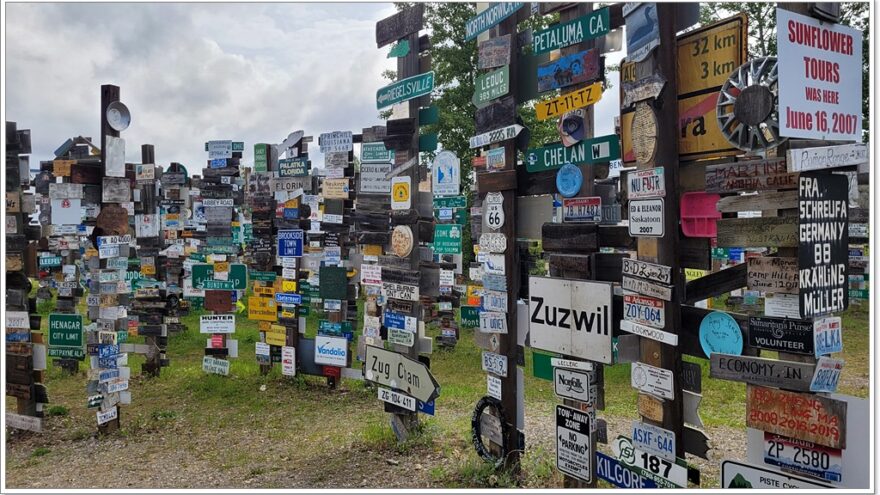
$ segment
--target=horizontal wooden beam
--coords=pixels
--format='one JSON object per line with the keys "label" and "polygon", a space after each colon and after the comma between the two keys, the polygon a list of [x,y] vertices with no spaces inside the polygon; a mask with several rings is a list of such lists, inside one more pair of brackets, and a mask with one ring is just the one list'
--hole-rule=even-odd
{"label": "horizontal wooden beam", "polygon": [[734,266],[702,277],[687,283],[685,289],[685,297],[683,302],[686,304],[692,304],[699,301],[718,296],[743,287],[747,287],[747,269],[748,265],[745,263],[741,263]]}

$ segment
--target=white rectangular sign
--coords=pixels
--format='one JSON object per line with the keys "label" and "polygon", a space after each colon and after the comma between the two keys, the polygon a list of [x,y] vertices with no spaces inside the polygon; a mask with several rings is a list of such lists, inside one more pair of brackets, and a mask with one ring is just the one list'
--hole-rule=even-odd
{"label": "white rectangular sign", "polygon": [[508,333],[507,326],[507,315],[499,312],[483,311],[479,313],[480,323],[479,329],[482,333],[495,333],[506,334]]}
{"label": "white rectangular sign", "polygon": [[342,367],[347,367],[348,347],[348,340],[344,337],[337,337],[318,335],[315,338],[314,362],[318,364]]}
{"label": "white rectangular sign", "polygon": [[674,400],[673,373],[668,370],[637,362],[633,362],[631,370],[631,385],[638,390],[659,397]]}
{"label": "white rectangular sign", "polygon": [[117,418],[118,416],[117,406],[114,405],[112,408],[106,411],[97,411],[96,414],[97,420],[97,424],[100,425],[107,423]]}
{"label": "white rectangular sign", "polygon": [[809,171],[857,165],[869,162],[869,155],[868,146],[858,143],[845,145],[787,150],[787,162],[789,171]]}
{"label": "white rectangular sign", "polygon": [[209,334],[231,334],[235,332],[235,315],[231,314],[219,314],[215,315],[200,315],[200,333]]}
{"label": "white rectangular sign", "polygon": [[286,346],[282,346],[281,352],[282,374],[284,376],[295,376],[296,372],[296,351],[295,347]]}
{"label": "white rectangular sign", "polygon": [[595,398],[591,396],[590,377],[587,373],[564,368],[554,368],[554,390],[557,396],[587,403],[591,403]]}
{"label": "white rectangular sign", "polygon": [[230,361],[223,359],[215,358],[211,356],[204,356],[203,359],[202,369],[206,372],[227,376],[229,373]]}
{"label": "white rectangular sign", "polygon": [[665,185],[665,176],[663,167],[659,167],[651,169],[632,171],[627,174],[628,191],[627,189],[628,199],[632,199],[656,197],[665,197],[666,192]]}
{"label": "white rectangular sign", "polygon": [[486,351],[482,351],[482,369],[487,372],[492,373],[501,377],[507,377],[508,365],[506,356]]}
{"label": "white rectangular sign", "polygon": [[632,440],[635,447],[656,455],[672,462],[676,462],[675,439],[675,435],[672,431],[635,420],[632,424]]}
{"label": "white rectangular sign", "polygon": [[502,386],[501,379],[495,376],[491,375],[487,375],[487,391],[488,395],[498,400],[502,400]]}
{"label": "white rectangular sign", "polygon": [[620,323],[621,330],[657,341],[669,345],[676,346],[678,342],[678,336],[674,334],[626,320],[622,320]]}
{"label": "white rectangular sign", "polygon": [[612,365],[612,354],[611,309],[613,292],[611,283],[586,281],[574,281],[556,278],[538,277],[529,277],[530,346],[534,348]]}
{"label": "white rectangular sign", "polygon": [[664,199],[652,199],[634,200],[629,202],[629,232],[631,236],[638,237],[664,237]]}
{"label": "white rectangular sign", "polygon": [[391,390],[381,387],[377,387],[378,391],[378,398],[383,401],[411,411],[416,411],[416,401],[413,397]]}
{"label": "white rectangular sign", "polygon": [[778,43],[778,92],[779,134],[784,137],[826,140],[860,141],[862,133],[862,32],[840,24],[829,23],[782,9],[777,9]]}

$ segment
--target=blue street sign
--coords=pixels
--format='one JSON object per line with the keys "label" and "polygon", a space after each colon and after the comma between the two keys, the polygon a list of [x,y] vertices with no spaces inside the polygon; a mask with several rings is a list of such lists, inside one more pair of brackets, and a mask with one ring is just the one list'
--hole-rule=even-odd
{"label": "blue street sign", "polygon": [[303,230],[296,229],[298,230],[278,230],[278,256],[283,257],[301,257],[303,253],[303,241],[304,237]]}

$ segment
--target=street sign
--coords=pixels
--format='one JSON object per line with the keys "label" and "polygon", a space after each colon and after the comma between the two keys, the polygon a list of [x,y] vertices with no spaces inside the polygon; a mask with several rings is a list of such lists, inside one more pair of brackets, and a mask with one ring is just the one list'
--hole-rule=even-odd
{"label": "street sign", "polygon": [[612,284],[603,282],[579,281],[533,276],[529,278],[530,345],[534,348],[608,364],[612,364],[611,306],[612,302]]}
{"label": "street sign", "polygon": [[247,269],[246,265],[239,263],[233,263],[229,264],[229,268],[228,275],[226,280],[219,280],[214,278],[214,266],[210,264],[203,264],[194,264],[192,268],[192,283],[194,289],[207,290],[243,290],[247,288]]}
{"label": "street sign", "polygon": [[[800,440],[810,441],[828,447],[846,449],[846,402],[815,394],[792,392],[747,384],[746,391],[746,412],[747,426],[769,432]],[[798,419],[793,422],[784,420],[791,417]]]}
{"label": "street sign", "polygon": [[765,467],[746,464],[731,460],[723,460],[722,465],[722,488],[737,489],[764,489],[768,490],[791,489],[829,489],[833,486],[805,478],[789,475],[776,470]]}
{"label": "street sign", "polygon": [[674,380],[672,371],[637,362],[631,363],[631,386],[643,392],[648,393],[662,398],[674,400]]}
{"label": "street sign", "polygon": [[472,103],[476,106],[482,106],[483,104],[501,97],[505,95],[509,92],[510,85],[509,80],[509,66],[506,65],[496,70],[478,75],[475,81],[475,92],[472,98]]}
{"label": "street sign", "polygon": [[49,314],[49,329],[48,342],[50,347],[71,348],[82,348],[83,344],[83,330],[82,315],[72,314]]}
{"label": "street sign", "polygon": [[485,197],[484,202],[486,206],[485,215],[485,221],[487,226],[493,230],[498,230],[505,224],[505,215],[503,207],[503,202],[504,198],[502,193],[498,192],[488,192]]}
{"label": "street sign", "polygon": [[303,244],[304,234],[303,230],[295,229],[297,230],[279,230],[277,235],[278,245],[278,257],[301,257],[303,254]]}
{"label": "street sign", "polygon": [[547,29],[535,32],[532,38],[532,54],[536,55],[587,41],[609,33],[611,26],[609,9],[605,7],[573,20],[555,25]]}
{"label": "street sign", "polygon": [[586,373],[560,367],[554,367],[554,390],[557,396],[574,400],[593,405],[596,398],[594,394],[596,392],[595,387],[591,390],[591,384],[590,375]]}
{"label": "street sign", "polygon": [[462,250],[462,227],[456,224],[436,224],[434,227],[435,232],[432,246],[435,253],[440,254],[461,254]]}
{"label": "street sign", "polygon": [[596,473],[597,477],[619,488],[632,489],[644,489],[657,488],[657,484],[649,478],[643,476],[614,459],[600,452],[596,452]]}
{"label": "street sign", "polygon": [[397,353],[367,344],[365,356],[365,380],[381,384],[399,390],[423,402],[429,402],[440,395],[440,387],[436,380],[424,364]]}
{"label": "street sign", "polygon": [[587,413],[561,405],[556,405],[556,433],[557,469],[566,474],[589,483],[592,479],[591,463],[594,452],[590,437],[591,427],[590,417]]}
{"label": "street sign", "polygon": [[377,105],[377,109],[382,109],[389,106],[416,98],[430,93],[434,86],[434,72],[431,71],[426,73],[406,78],[391,84],[378,90],[376,95]]}
{"label": "street sign", "polygon": [[474,17],[467,21],[465,27],[465,42],[475,38],[481,33],[499,24],[505,19],[519,10],[525,4],[521,2],[499,2],[489,4],[488,8],[480,12]]}
{"label": "street sign", "polygon": [[367,142],[361,144],[361,161],[362,165],[365,163],[392,163],[394,160],[394,150],[387,150],[383,142],[379,141],[380,142]]}
{"label": "street sign", "polygon": [[591,165],[608,162],[620,158],[620,147],[618,135],[608,135],[595,138],[585,139],[569,147],[565,147],[561,144],[553,144],[539,148],[528,148],[525,159],[527,172],[538,172],[560,168],[567,163],[578,165],[584,164]]}

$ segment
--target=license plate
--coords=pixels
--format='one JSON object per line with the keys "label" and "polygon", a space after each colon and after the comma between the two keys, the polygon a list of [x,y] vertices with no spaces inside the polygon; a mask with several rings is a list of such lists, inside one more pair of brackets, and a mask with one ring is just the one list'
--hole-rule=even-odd
{"label": "license plate", "polygon": [[624,294],[624,319],[626,320],[661,329],[665,327],[665,303],[661,300],[644,296]]}
{"label": "license plate", "polygon": [[416,411],[416,403],[415,398],[384,388],[378,387],[378,398],[383,401],[411,411]]}
{"label": "license plate", "polygon": [[563,222],[600,222],[602,218],[602,206],[600,197],[587,197],[583,198],[563,199]]}
{"label": "license plate", "polygon": [[807,474],[831,481],[842,482],[841,465],[841,449],[835,449],[815,444],[811,442],[793,439],[768,432],[764,432],[764,459],[765,463],[777,466],[789,470]]}

